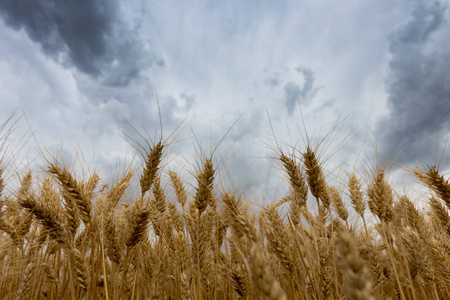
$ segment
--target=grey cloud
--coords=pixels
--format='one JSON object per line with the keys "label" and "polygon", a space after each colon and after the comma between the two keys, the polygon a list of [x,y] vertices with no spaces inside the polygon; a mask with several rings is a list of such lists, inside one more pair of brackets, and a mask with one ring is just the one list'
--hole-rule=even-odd
{"label": "grey cloud", "polygon": [[273,77],[268,80],[269,85],[273,87],[277,87],[280,83],[278,79],[279,78]]}
{"label": "grey cloud", "polygon": [[288,113],[291,114],[300,98],[302,91],[302,90],[298,84],[294,82],[287,82],[289,83],[285,84],[284,89],[286,104]]}
{"label": "grey cloud", "polygon": [[15,1],[0,1],[0,14],[7,25],[17,30],[23,29],[32,40],[40,45],[44,53],[52,58],[69,66],[73,66],[80,71],[95,77],[99,77],[103,83],[115,86],[127,86],[130,81],[139,76],[143,69],[153,64],[164,65],[163,61],[154,55],[147,55],[143,44],[136,38],[136,34],[121,22],[119,18],[120,14],[118,1],[68,0],[64,1],[48,0],[15,0]]}
{"label": "grey cloud", "polygon": [[196,100],[196,96],[194,95],[190,95],[183,93],[179,96],[185,101],[185,108],[188,112],[191,109],[194,104]]}
{"label": "grey cloud", "polygon": [[277,74],[274,74],[274,75],[270,77],[265,80],[265,83],[272,88],[278,87],[280,85],[280,81]]}
{"label": "grey cloud", "polygon": [[314,73],[310,69],[299,66],[295,69],[298,73],[302,74],[304,78],[304,82],[302,90],[302,97],[306,97],[307,96],[311,93],[313,92],[314,78]]}
{"label": "grey cloud", "polygon": [[317,90],[314,86],[314,73],[310,69],[299,66],[295,70],[303,76],[303,85],[301,86],[295,82],[291,81],[285,84],[284,87],[285,98],[288,114],[292,113],[298,101],[299,101],[303,104],[309,104],[312,97],[316,94]]}
{"label": "grey cloud", "polygon": [[[233,142],[240,140],[244,141],[255,137],[259,132],[261,128],[266,112],[259,107],[255,107],[251,112],[245,113],[241,115],[239,120],[236,124],[234,129],[230,133],[230,138]],[[237,119],[239,115],[236,112],[235,118]]]}
{"label": "grey cloud", "polygon": [[439,29],[444,21],[446,7],[441,2],[436,2],[431,5],[427,6],[421,3],[418,4],[416,8],[411,12],[412,20],[411,20],[392,34],[390,42],[390,51],[395,52],[398,50],[404,45],[419,45],[426,42],[431,34],[435,31]]}
{"label": "grey cloud", "polygon": [[[439,2],[429,4],[419,3],[412,12],[412,18],[392,33],[389,38],[391,58],[389,65],[389,74],[386,81],[388,97],[389,116],[381,120],[377,127],[377,137],[381,138],[381,151],[382,157],[392,157],[402,149],[430,163],[434,160],[435,146],[438,131],[441,136],[449,133],[448,126],[450,122],[450,28],[445,16],[447,7]],[[407,162],[412,162],[415,158],[407,156]]]}

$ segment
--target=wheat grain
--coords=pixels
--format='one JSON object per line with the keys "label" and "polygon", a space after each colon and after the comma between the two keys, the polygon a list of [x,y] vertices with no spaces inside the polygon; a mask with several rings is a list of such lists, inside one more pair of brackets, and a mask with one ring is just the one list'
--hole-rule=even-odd
{"label": "wheat grain", "polygon": [[152,185],[157,173],[159,169],[159,165],[161,161],[162,153],[163,155],[164,146],[160,140],[152,149],[151,149],[147,156],[143,173],[140,179],[140,183],[142,196],[148,191],[149,191]]}
{"label": "wheat grain", "polygon": [[185,203],[186,205],[187,197],[186,192],[184,188],[183,184],[178,174],[171,170],[169,170],[169,174],[173,185],[174,187],[177,198],[177,200],[181,205],[184,209]]}
{"label": "wheat grain", "polygon": [[348,212],[344,205],[343,201],[338,191],[334,187],[330,187],[328,188],[330,195],[330,196],[337,212],[339,217],[344,221],[347,222],[347,220],[349,216]]}
{"label": "wheat grain", "polygon": [[257,288],[262,299],[281,300],[287,299],[285,292],[281,288],[279,283],[273,275],[270,269],[267,264],[267,260],[264,256],[262,250],[263,248],[261,244],[254,243],[250,251],[250,256],[249,263],[251,268],[253,281]]}
{"label": "wheat grain", "polygon": [[368,272],[364,260],[361,258],[356,240],[349,232],[342,231],[338,236],[339,246],[339,262],[342,267],[342,271],[344,279],[344,291],[348,299],[357,300],[369,300],[375,298],[371,295],[372,285],[368,277]]}
{"label": "wheat grain", "polygon": [[198,187],[196,188],[195,201],[196,206],[200,214],[206,210],[207,205],[213,203],[213,196],[212,191],[215,171],[213,168],[212,159],[206,159],[204,163],[203,169],[197,175],[197,179]]}
{"label": "wheat grain", "polygon": [[393,200],[392,189],[389,185],[385,180],[384,175],[384,171],[380,170],[379,169],[373,183],[368,187],[368,195],[370,199],[369,203],[369,207],[373,214],[377,216],[381,221],[386,222],[392,220],[392,206]]}

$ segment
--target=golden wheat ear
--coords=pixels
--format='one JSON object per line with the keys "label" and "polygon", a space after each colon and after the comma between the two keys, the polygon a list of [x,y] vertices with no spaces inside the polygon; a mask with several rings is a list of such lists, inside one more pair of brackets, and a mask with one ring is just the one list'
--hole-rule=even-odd
{"label": "golden wheat ear", "polygon": [[348,299],[363,300],[372,300],[376,299],[371,294],[372,284],[369,278],[369,273],[365,261],[360,255],[359,248],[355,239],[349,231],[341,231],[338,236],[338,243],[339,259],[338,263],[342,266],[341,272],[344,278],[344,292]]}
{"label": "golden wheat ear", "polygon": [[383,222],[388,222],[392,220],[393,216],[393,191],[391,187],[387,182],[385,178],[385,172],[382,170],[378,170],[377,174],[373,179],[372,183],[368,186],[367,193],[369,197],[369,207],[372,213],[376,216]]}
{"label": "golden wheat ear", "polygon": [[62,168],[55,164],[53,164],[49,167],[48,172],[54,175],[58,179],[65,202],[66,217],[68,221],[72,235],[74,236],[80,224],[80,217],[86,225],[90,224],[91,220],[91,216],[90,215],[92,207],[91,203],[87,201],[82,196],[82,192],[79,184],[69,172],[64,168]]}
{"label": "golden wheat ear", "polygon": [[235,196],[227,192],[225,192],[222,198],[222,200],[225,205],[225,217],[227,221],[239,236],[247,236],[251,241],[256,241],[257,237],[256,230],[253,225],[249,221],[248,219],[242,212],[237,201],[236,202]]}
{"label": "golden wheat ear", "polygon": [[278,281],[270,269],[267,263],[267,258],[266,258],[262,249],[264,249],[260,243],[253,243],[250,252],[249,263],[253,281],[262,299],[271,299],[287,300],[286,293],[282,289]]}
{"label": "golden wheat ear", "polygon": [[146,237],[147,231],[147,227],[150,221],[150,214],[151,212],[150,205],[141,198],[141,199],[135,202],[132,207],[131,212],[128,216],[128,221],[130,229],[129,237],[126,242],[127,248],[132,248]]}
{"label": "golden wheat ear", "polygon": [[194,198],[196,206],[200,214],[205,211],[208,205],[213,201],[214,201],[213,196],[213,184],[215,171],[213,167],[212,159],[206,159],[204,162],[203,169],[197,173],[197,182],[198,186],[196,189],[196,193]]}
{"label": "golden wheat ear", "polygon": [[444,176],[438,172],[436,168],[433,166],[426,173],[418,169],[419,168],[414,169],[414,175],[431,189],[435,192],[438,197],[443,200],[447,207],[450,208],[450,184],[448,180],[444,178]]}
{"label": "golden wheat ear", "polygon": [[182,181],[176,172],[169,170],[170,179],[171,179],[176,195],[177,200],[183,208],[183,210],[187,201],[187,194]]}
{"label": "golden wheat ear", "polygon": [[282,163],[284,168],[288,175],[290,185],[292,192],[290,196],[291,201],[295,202],[296,206],[300,208],[306,204],[308,197],[308,188],[305,181],[301,168],[299,164],[295,162],[293,158],[289,157],[282,152],[279,159]]}
{"label": "golden wheat ear", "polygon": [[161,161],[162,153],[163,155],[164,146],[160,140],[150,151],[147,156],[145,163],[144,169],[140,179],[140,183],[142,196],[148,191],[149,191],[157,174]]}
{"label": "golden wheat ear", "polygon": [[[2,196],[5,185],[4,179],[3,177],[4,171],[2,167],[0,165],[0,201],[2,200]],[[0,206],[0,210],[1,212],[1,208]]]}

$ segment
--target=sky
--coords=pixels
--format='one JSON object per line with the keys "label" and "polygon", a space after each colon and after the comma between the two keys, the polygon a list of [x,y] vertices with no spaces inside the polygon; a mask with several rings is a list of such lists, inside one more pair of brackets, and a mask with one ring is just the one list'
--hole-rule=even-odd
{"label": "sky", "polygon": [[43,149],[57,149],[63,145],[65,159],[72,160],[79,149],[101,169],[117,168],[117,162],[133,155],[130,138],[144,144],[137,131],[157,140],[160,129],[159,110],[166,138],[176,129],[166,163],[177,171],[194,172],[193,157],[198,157],[199,149],[210,154],[223,136],[228,133],[216,152],[217,162],[227,175],[230,186],[246,185],[270,196],[279,184],[271,179],[283,177],[274,160],[276,143],[294,146],[300,151],[304,151],[306,135],[314,141],[322,139],[336,122],[341,122],[337,131],[320,146],[321,157],[337,169],[357,168],[362,174],[378,155],[381,159],[397,157],[397,162],[415,167],[418,158],[429,165],[434,165],[444,151],[442,167],[447,169],[449,165],[445,143],[450,134],[450,23],[449,1],[412,0],[328,1],[223,1],[65,0],[8,0],[0,2],[0,119],[3,123],[15,111],[18,118],[11,140],[16,140],[32,131],[34,136],[16,156],[35,159],[37,145]]}

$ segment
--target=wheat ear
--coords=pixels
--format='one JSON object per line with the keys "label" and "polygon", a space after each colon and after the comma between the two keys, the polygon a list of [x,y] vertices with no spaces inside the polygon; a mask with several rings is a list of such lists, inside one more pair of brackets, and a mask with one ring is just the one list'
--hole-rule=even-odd
{"label": "wheat ear", "polygon": [[72,233],[74,234],[79,226],[78,213],[81,213],[81,218],[86,225],[90,224],[91,220],[90,214],[92,207],[91,203],[82,196],[82,192],[80,187],[78,183],[68,171],[54,164],[52,164],[49,169],[49,173],[56,175],[60,183],[62,190],[63,197],[66,201],[65,205],[67,218],[68,218]]}
{"label": "wheat ear", "polygon": [[344,205],[343,201],[339,193],[336,188],[332,187],[329,187],[329,190],[330,196],[335,207],[336,211],[338,215],[343,221],[347,222],[347,220],[349,216],[348,212]]}
{"label": "wheat ear", "polygon": [[107,197],[109,205],[112,207],[116,207],[126,190],[130,184],[131,179],[133,175],[134,174],[132,170],[129,170],[126,175],[122,178],[112,187],[108,193]]}
{"label": "wheat ear", "polygon": [[225,213],[228,220],[235,231],[240,237],[247,236],[249,240],[256,241],[257,237],[256,234],[256,230],[254,227],[243,214],[240,209],[235,199],[234,195],[227,192],[225,192],[222,199],[225,205]]}
{"label": "wheat ear", "polygon": [[18,200],[20,205],[26,209],[36,217],[42,224],[52,238],[61,243],[66,243],[66,229],[63,222],[60,217],[50,206],[46,205],[40,201],[37,201],[33,195],[27,194],[28,195],[21,196]]}
{"label": "wheat ear", "polygon": [[448,212],[444,205],[441,202],[441,201],[434,197],[430,197],[430,205],[433,213],[438,222],[439,226],[445,230],[450,237],[450,217]]}
{"label": "wheat ear", "polygon": [[[3,175],[4,171],[3,168],[0,167],[0,199],[2,198],[2,194],[5,186]],[[1,210],[1,206],[0,208]]]}
{"label": "wheat ear", "polygon": [[444,178],[436,169],[433,165],[427,173],[422,172],[417,167],[414,171],[414,174],[423,182],[431,188],[444,202],[450,209],[450,185],[449,181]]}
{"label": "wheat ear", "polygon": [[292,190],[292,198],[291,200],[295,202],[300,209],[304,204],[305,206],[308,196],[308,188],[303,177],[301,170],[299,165],[295,163],[295,161],[291,158],[282,153],[280,156],[280,159],[287,173],[288,173],[290,185]]}
{"label": "wheat ear", "polygon": [[308,184],[311,192],[313,196],[317,199],[321,198],[325,190],[326,185],[322,171],[320,165],[316,156],[313,150],[309,147],[307,147],[307,151],[303,155],[303,160],[306,167],[306,172]]}
{"label": "wheat ear", "polygon": [[346,295],[347,299],[358,300],[370,300],[375,298],[371,294],[372,284],[369,279],[369,275],[367,269],[366,264],[360,254],[356,240],[349,232],[344,231],[339,233],[338,238],[339,261],[342,267],[341,273],[342,272],[344,279],[344,286],[343,290]]}
{"label": "wheat ear", "polygon": [[198,186],[196,189],[195,200],[195,204],[200,214],[206,210],[208,204],[211,204],[213,200],[213,184],[215,171],[213,168],[212,159],[206,159],[204,163],[203,169],[197,175],[197,180]]}
{"label": "wheat ear", "polygon": [[171,170],[169,170],[170,179],[171,179],[176,194],[177,200],[181,205],[184,208],[185,205],[187,200],[187,197],[185,189],[183,185],[183,183],[177,173]]}
{"label": "wheat ear", "polygon": [[282,290],[278,281],[272,272],[267,262],[267,258],[263,255],[263,245],[260,243],[253,243],[250,252],[250,256],[249,261],[250,267],[252,274],[253,281],[262,299],[279,300],[286,300],[287,298],[286,293]]}
{"label": "wheat ear", "polygon": [[384,171],[379,170],[372,184],[368,188],[369,203],[369,207],[373,214],[377,216],[382,222],[387,222],[392,220],[392,208],[393,200],[392,189],[389,185],[385,180],[384,175]]}
{"label": "wheat ear", "polygon": [[148,203],[143,201],[142,197],[140,200],[136,201],[133,205],[130,215],[128,217],[128,222],[130,227],[130,231],[129,236],[126,242],[127,247],[132,248],[137,244],[144,238],[150,218],[151,209]]}
{"label": "wheat ear", "polygon": [[140,183],[142,196],[150,189],[152,185],[158,171],[161,160],[162,154],[163,154],[164,146],[160,140],[151,150],[149,154],[148,153],[143,173],[140,179]]}
{"label": "wheat ear", "polygon": [[351,173],[349,177],[348,187],[349,189],[351,202],[356,212],[363,218],[364,218],[364,214],[366,207],[363,197],[363,193],[361,189],[361,185],[358,179],[354,173]]}

